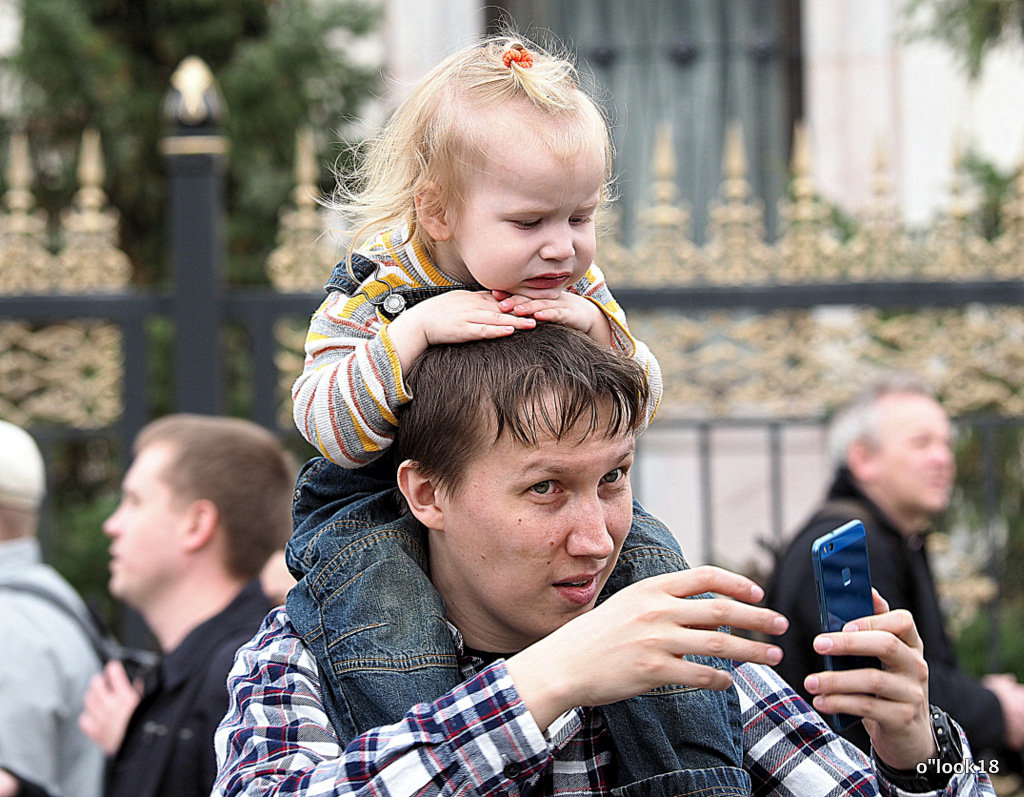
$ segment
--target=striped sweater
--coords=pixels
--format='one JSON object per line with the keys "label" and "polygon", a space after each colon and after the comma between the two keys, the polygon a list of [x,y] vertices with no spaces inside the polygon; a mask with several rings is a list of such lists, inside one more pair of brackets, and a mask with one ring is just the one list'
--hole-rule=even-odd
{"label": "striped sweater", "polygon": [[[357,468],[383,455],[394,439],[397,407],[413,399],[404,383],[399,360],[388,335],[389,320],[378,311],[378,306],[371,301],[392,288],[429,286],[455,289],[468,287],[452,281],[437,269],[424,249],[414,241],[406,241],[406,229],[397,227],[373,238],[358,252],[378,264],[377,274],[362,283],[352,296],[332,290],[313,316],[306,339],[304,369],[292,388],[294,418],[301,435],[327,458],[343,467]],[[598,267],[592,265],[584,277],[568,289],[594,302],[606,314],[611,326],[614,349],[632,358],[645,370],[652,389],[644,426],[652,419],[663,391],[659,364],[646,345],[631,336],[624,313],[611,294]]]}

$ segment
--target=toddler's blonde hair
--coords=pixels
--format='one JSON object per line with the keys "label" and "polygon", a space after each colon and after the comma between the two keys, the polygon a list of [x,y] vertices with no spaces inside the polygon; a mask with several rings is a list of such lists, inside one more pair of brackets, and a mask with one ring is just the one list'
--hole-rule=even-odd
{"label": "toddler's blonde hair", "polygon": [[[380,132],[365,143],[365,151],[351,175],[341,176],[332,204],[350,223],[349,253],[366,238],[405,222],[411,237],[433,253],[433,243],[417,222],[416,197],[433,204],[432,211],[459,211],[470,172],[483,163],[488,144],[497,136],[537,135],[556,157],[569,162],[581,152],[597,150],[603,154],[605,166],[602,200],[607,199],[611,180],[612,141],[607,121],[594,99],[581,88],[578,72],[571,58],[509,32],[489,37],[446,58],[428,73],[401,103]],[[521,46],[532,55],[532,66],[504,63],[503,54]]]}

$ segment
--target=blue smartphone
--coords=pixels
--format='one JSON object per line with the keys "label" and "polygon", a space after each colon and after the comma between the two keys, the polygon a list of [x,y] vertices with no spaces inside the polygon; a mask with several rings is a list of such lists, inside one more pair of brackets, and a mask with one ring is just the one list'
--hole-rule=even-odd
{"label": "blue smartphone", "polygon": [[[865,529],[861,521],[853,520],[815,540],[811,550],[821,628],[822,632],[838,632],[848,622],[874,613]],[[875,657],[825,655],[825,666],[829,669],[855,669],[880,666]],[[837,714],[829,719],[834,728],[841,731],[859,718]]]}

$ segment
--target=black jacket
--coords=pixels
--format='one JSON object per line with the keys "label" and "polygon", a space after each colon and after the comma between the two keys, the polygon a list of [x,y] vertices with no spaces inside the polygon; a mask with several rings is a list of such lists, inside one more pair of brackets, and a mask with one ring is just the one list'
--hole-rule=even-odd
{"label": "black jacket", "polygon": [[[872,584],[893,609],[904,608],[913,614],[929,668],[929,701],[945,710],[964,728],[975,756],[996,753],[1003,745],[1003,716],[997,697],[960,668],[948,639],[922,537],[905,538],[859,488],[846,468],[840,470],[828,492],[825,504],[809,519],[780,556],[766,592],[765,604],[789,617],[791,629],[778,640],[785,654],[777,670],[805,699],[809,697],[802,683],[807,674],[824,670],[823,658],[812,649],[812,640],[820,631],[810,550],[814,539],[854,518],[861,520],[866,528]],[[859,722],[843,734],[867,751],[869,738]]]}
{"label": "black jacket", "polygon": [[108,771],[106,797],[208,797],[216,775],[216,762],[213,743],[214,732],[226,712],[228,703],[226,679],[237,649],[251,638],[272,606],[260,589],[257,581],[249,583],[223,611],[191,631],[177,648],[167,654],[148,683],[141,702],[131,717],[123,742]]}

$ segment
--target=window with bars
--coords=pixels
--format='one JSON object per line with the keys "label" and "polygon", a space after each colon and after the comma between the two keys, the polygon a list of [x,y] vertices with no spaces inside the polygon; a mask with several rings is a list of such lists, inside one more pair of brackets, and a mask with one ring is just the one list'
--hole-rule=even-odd
{"label": "window with bars", "polygon": [[517,30],[542,38],[547,30],[576,53],[582,71],[592,76],[614,126],[617,186],[625,242],[633,240],[635,209],[649,199],[651,157],[656,126],[666,121],[672,130],[680,194],[691,207],[695,241],[704,242],[709,202],[715,199],[721,183],[723,146],[727,125],[739,123],[744,137],[749,181],[765,206],[768,237],[776,233],[776,202],[787,185],[793,125],[801,115],[800,0],[505,0],[499,6],[488,6],[492,28],[510,20]]}

